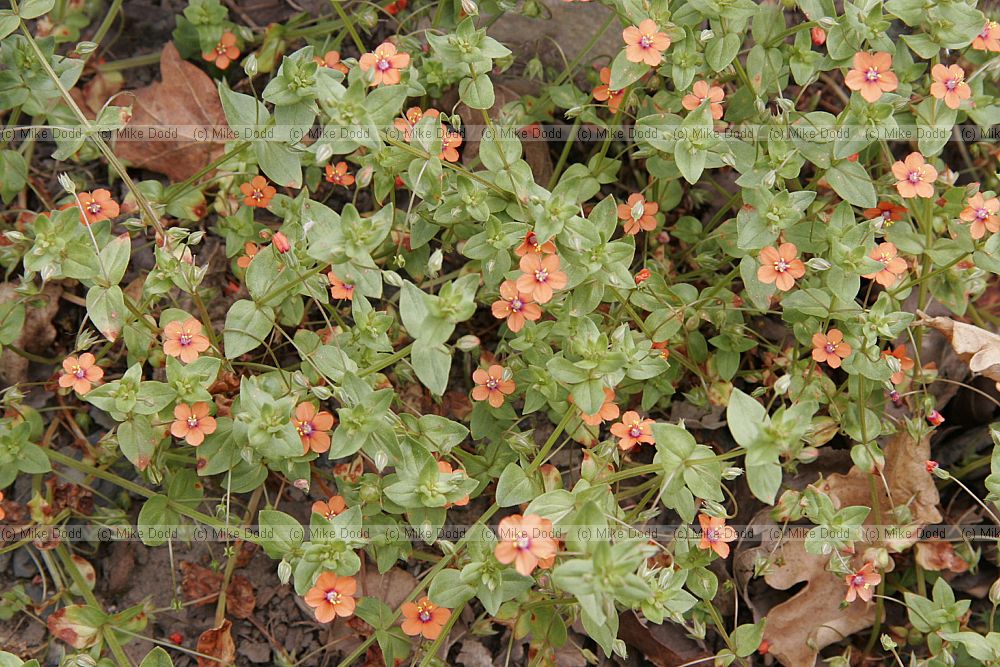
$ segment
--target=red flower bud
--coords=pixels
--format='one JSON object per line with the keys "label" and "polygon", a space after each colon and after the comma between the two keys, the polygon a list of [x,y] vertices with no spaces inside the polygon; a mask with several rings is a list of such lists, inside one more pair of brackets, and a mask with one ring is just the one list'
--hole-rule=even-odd
{"label": "red flower bud", "polygon": [[825,30],[819,26],[811,28],[811,35],[812,43],[816,46],[821,46],[825,44],[827,36]]}
{"label": "red flower bud", "polygon": [[635,284],[639,285],[649,279],[653,275],[648,269],[644,268],[637,272],[634,277]]}
{"label": "red flower bud", "polygon": [[291,250],[291,244],[287,237],[282,232],[278,232],[273,235],[272,242],[277,251],[282,254],[286,253]]}

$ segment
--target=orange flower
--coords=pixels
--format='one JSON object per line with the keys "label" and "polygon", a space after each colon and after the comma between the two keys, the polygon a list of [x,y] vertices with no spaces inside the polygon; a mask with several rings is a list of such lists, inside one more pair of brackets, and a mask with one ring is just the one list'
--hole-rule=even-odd
{"label": "orange flower", "polygon": [[248,268],[252,260],[259,251],[259,246],[251,242],[244,242],[244,254],[237,259],[237,265],[239,268],[246,269]]}
{"label": "orange flower", "polygon": [[971,88],[964,82],[965,72],[959,65],[946,66],[938,63],[933,67],[931,72],[933,80],[930,90],[933,97],[944,100],[946,106],[951,109],[958,109],[962,100],[971,98]]}
{"label": "orange flower", "polygon": [[353,293],[355,286],[344,282],[331,271],[326,274],[331,285],[331,292],[332,298],[340,300],[345,299],[351,301],[353,298]]}
{"label": "orange flower", "polygon": [[592,92],[592,97],[598,101],[607,101],[609,110],[613,113],[617,113],[624,97],[624,90],[610,90],[610,68],[604,67],[600,69],[599,77],[602,84],[594,88]]}
{"label": "orange flower", "polygon": [[387,41],[376,47],[372,53],[364,53],[359,60],[360,67],[364,71],[374,70],[373,86],[399,84],[401,79],[400,70],[408,67],[410,63],[410,56],[405,53],[397,53],[397,46]]}
{"label": "orange flower", "polygon": [[713,85],[711,87],[705,80],[698,80],[693,85],[692,92],[685,96],[682,100],[682,107],[689,111],[697,110],[707,99],[710,103],[711,114],[715,121],[721,119],[724,113],[722,103],[725,97],[724,91],[721,87]]}
{"label": "orange flower", "polygon": [[851,574],[845,576],[845,581],[848,587],[848,590],[845,596],[845,601],[849,603],[858,598],[866,602],[872,601],[872,587],[877,586],[881,581],[881,576],[874,571],[872,562],[866,562],[862,568]]}
{"label": "orange flower", "polygon": [[666,341],[655,342],[655,340],[652,344],[651,349],[658,350],[660,353],[660,357],[665,361],[669,361],[670,353],[668,346],[670,342]]}
{"label": "orange flower", "polygon": [[634,279],[636,286],[640,285],[647,280],[652,276],[652,272],[647,268],[644,268],[635,274]]}
{"label": "orange flower", "polygon": [[[604,388],[605,400],[598,412],[592,415],[581,414],[581,420],[586,424],[592,426],[598,426],[606,421],[610,421],[619,418],[620,410],[615,401],[615,392],[609,388]],[[572,403],[572,396],[570,396],[571,401]]]}
{"label": "orange flower", "polygon": [[813,335],[812,340],[813,347],[812,358],[819,363],[827,363],[830,367],[835,369],[840,367],[843,359],[847,358],[852,352],[851,346],[844,341],[843,333],[838,329],[834,328],[829,330],[827,334],[817,333]]}
{"label": "orange flower", "polygon": [[345,187],[349,187],[355,183],[355,177],[349,173],[347,162],[341,161],[335,165],[329,164],[325,165],[325,180],[330,183],[337,185],[341,185]]}
{"label": "orange flower", "polygon": [[348,74],[349,70],[347,66],[341,62],[341,57],[338,51],[332,50],[327,52],[322,58],[315,56],[314,60],[319,66],[334,69],[344,74]]}
{"label": "orange flower", "polygon": [[458,161],[460,157],[459,153],[457,149],[462,143],[462,137],[458,132],[442,127],[443,136],[442,141],[442,149],[438,157],[443,160],[454,163]]}
{"label": "orange flower", "polygon": [[660,31],[656,23],[650,19],[645,19],[637,26],[630,26],[624,29],[622,34],[626,47],[626,57],[628,61],[636,63],[645,63],[651,66],[658,66],[662,59],[662,52],[669,48],[671,41],[667,35]]}
{"label": "orange flower", "polygon": [[512,515],[501,520],[498,529],[499,542],[495,548],[494,554],[498,562],[507,565],[513,563],[517,572],[524,576],[530,576],[541,561],[546,561],[555,556],[559,546],[552,536],[553,525],[551,521],[533,514],[525,516]]}
{"label": "orange flower", "polygon": [[[456,472],[449,462],[440,460],[436,463],[440,472],[448,474]],[[452,506],[458,506],[460,507],[468,505],[470,499],[468,495],[467,495],[453,503],[448,503],[444,506],[448,508]],[[465,471],[460,468],[457,472],[465,473]]]}
{"label": "orange flower", "polygon": [[636,235],[641,231],[651,231],[656,228],[657,222],[655,216],[658,212],[658,204],[653,202],[646,202],[641,193],[632,193],[626,203],[618,204],[617,211],[619,219],[624,221],[623,229],[627,235]]}
{"label": "orange flower", "polygon": [[332,519],[343,512],[347,509],[346,502],[342,496],[337,495],[330,497],[328,501],[323,501],[319,500],[314,502],[311,507],[311,513],[318,514],[328,520]]}
{"label": "orange flower", "polygon": [[492,407],[497,408],[501,407],[505,400],[505,396],[514,393],[516,386],[513,380],[504,380],[505,370],[501,365],[490,365],[488,372],[482,369],[474,370],[473,379],[477,386],[472,390],[472,398],[477,401],[487,400]]}
{"label": "orange flower", "polygon": [[650,419],[644,419],[637,413],[633,411],[627,411],[622,417],[621,421],[612,425],[610,431],[615,437],[619,438],[618,447],[624,451],[630,450],[639,444],[656,444],[653,436],[651,427],[654,422]]}
{"label": "orange flower", "polygon": [[79,205],[82,209],[81,220],[83,224],[92,224],[117,217],[120,213],[120,207],[112,198],[110,192],[106,189],[97,189],[93,193],[83,192],[77,195]]}
{"label": "orange flower", "polygon": [[321,453],[328,451],[331,443],[329,432],[336,421],[331,413],[324,411],[317,412],[316,406],[309,402],[304,402],[297,406],[292,420],[303,444],[305,454],[311,451]]}
{"label": "orange flower", "polygon": [[6,514],[4,509],[2,505],[4,498],[4,494],[1,490],[0,493],[0,521],[4,520],[6,518]]}
{"label": "orange flower", "polygon": [[883,242],[870,253],[869,257],[881,263],[884,267],[877,272],[863,275],[866,279],[873,279],[879,284],[885,287],[892,287],[907,272],[907,265],[905,260],[899,256],[896,246],[889,242]]}
{"label": "orange flower", "polygon": [[972,42],[971,49],[982,51],[1000,52],[1000,25],[993,21],[987,21],[982,30]]}
{"label": "orange flower", "polygon": [[517,279],[516,284],[518,291],[530,295],[538,304],[544,304],[551,300],[554,291],[563,289],[568,282],[566,274],[559,270],[560,261],[557,255],[542,256],[538,254],[529,254],[522,257],[519,264],[522,275]]}
{"label": "orange flower", "polygon": [[410,636],[416,636],[421,635],[430,641],[438,638],[444,626],[451,617],[451,610],[436,606],[425,595],[417,603],[405,602],[400,606],[403,617],[401,627],[404,633]]}
{"label": "orange flower", "polygon": [[179,358],[183,363],[189,363],[197,359],[201,353],[209,349],[209,339],[202,334],[203,326],[196,318],[190,318],[184,322],[176,321],[170,322],[164,327],[163,338],[164,342],[163,347],[165,355]]}
{"label": "orange flower", "polygon": [[896,188],[901,197],[905,199],[916,197],[929,198],[934,195],[933,182],[938,178],[938,171],[932,166],[925,163],[925,158],[918,152],[911,152],[904,160],[895,162],[892,167],[893,176],[897,179]]}
{"label": "orange flower", "polygon": [[240,189],[244,196],[243,202],[246,206],[263,208],[267,206],[276,193],[276,189],[272,186],[268,184],[268,182],[263,176],[257,175],[248,183],[244,183],[240,185]]}
{"label": "orange flower", "polygon": [[878,203],[876,208],[864,209],[863,214],[867,220],[881,218],[884,226],[889,226],[893,223],[901,220],[908,210],[904,207],[900,206],[888,201],[882,201]]}
{"label": "orange flower", "polygon": [[498,319],[506,319],[507,325],[511,332],[516,333],[522,329],[526,321],[537,321],[541,316],[541,308],[533,302],[530,294],[519,292],[514,281],[506,280],[500,286],[500,299],[492,303],[492,315]]}
{"label": "orange flower", "polygon": [[730,553],[729,543],[736,540],[735,530],[725,524],[725,519],[721,518],[711,517],[705,514],[698,515],[702,533],[699,548],[705,550],[713,550],[720,558],[727,558]]}
{"label": "orange flower", "polygon": [[219,41],[212,51],[203,52],[202,56],[204,60],[215,64],[219,69],[223,70],[227,69],[231,62],[238,58],[240,51],[236,45],[237,41],[236,37],[232,32],[226,31],[222,35]]}
{"label": "orange flower", "polygon": [[185,439],[191,445],[197,447],[204,441],[206,435],[213,433],[217,427],[216,420],[209,415],[210,408],[208,402],[197,402],[192,405],[178,403],[174,409],[175,420],[171,425],[170,432],[176,437]]}
{"label": "orange flower", "polygon": [[557,249],[554,243],[550,240],[544,243],[540,243],[534,231],[528,231],[524,240],[514,251],[517,256],[521,258],[530,253],[541,254],[556,254]]}
{"label": "orange flower", "polygon": [[96,357],[90,353],[83,353],[79,357],[71,356],[66,357],[62,363],[64,372],[60,377],[58,381],[59,386],[65,388],[72,388],[81,395],[86,394],[96,382],[100,381],[104,374],[103,369],[96,365]]}
{"label": "orange flower", "polygon": [[336,617],[348,617],[354,614],[356,603],[354,596],[357,589],[356,580],[352,577],[342,577],[330,572],[324,572],[317,579],[313,587],[305,594],[304,599],[307,604],[315,609],[315,618],[322,623],[332,622]]}
{"label": "orange flower", "polygon": [[897,346],[893,351],[886,350],[881,353],[882,358],[894,357],[899,361],[900,370],[893,373],[890,379],[893,384],[899,384],[903,382],[905,378],[905,373],[913,369],[915,364],[914,359],[907,357],[907,349],[905,344]]}
{"label": "orange flower", "polygon": [[441,114],[437,109],[429,108],[426,112],[417,107],[410,107],[402,118],[398,118],[394,120],[394,127],[403,134],[404,139],[408,144],[412,139],[412,132],[414,127],[423,117],[428,116],[436,118]]}
{"label": "orange flower", "polygon": [[890,71],[892,64],[892,56],[886,52],[867,53],[859,52],[855,54],[853,62],[854,68],[848,72],[844,79],[848,88],[855,91],[860,91],[863,98],[869,103],[873,103],[879,100],[884,92],[894,91],[898,86],[898,80],[895,74]]}
{"label": "orange flower", "polygon": [[966,203],[967,207],[960,212],[960,219],[966,222],[971,222],[970,233],[973,239],[977,240],[983,237],[987,231],[994,233],[1000,231],[1000,217],[996,216],[1000,208],[1000,200],[996,196],[986,200],[981,192],[968,198]]}
{"label": "orange flower", "polygon": [[780,291],[788,291],[793,287],[796,280],[804,276],[805,272],[805,264],[797,257],[798,251],[796,245],[789,243],[783,243],[777,249],[772,246],[765,247],[759,254],[760,265],[757,275],[760,282],[767,284],[775,284]]}

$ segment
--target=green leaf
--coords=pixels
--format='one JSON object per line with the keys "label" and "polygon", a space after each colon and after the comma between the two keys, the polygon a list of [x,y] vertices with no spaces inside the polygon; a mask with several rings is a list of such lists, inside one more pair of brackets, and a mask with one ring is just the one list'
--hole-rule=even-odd
{"label": "green leaf", "polygon": [[262,545],[265,551],[271,558],[278,559],[288,556],[303,543],[304,531],[302,525],[293,517],[277,510],[262,510],[259,514],[259,522],[262,533]]}
{"label": "green leaf", "polygon": [[865,170],[861,163],[844,160],[835,164],[825,172],[825,179],[840,197],[851,204],[863,208],[876,207],[877,201],[876,192],[870,176]]}
{"label": "green leaf", "polygon": [[428,344],[418,339],[415,343],[411,353],[411,362],[418,378],[430,391],[439,396],[443,395],[447,387],[452,360],[452,355],[443,344]]}
{"label": "green leaf", "polygon": [[716,72],[720,72],[728,66],[735,58],[739,50],[741,43],[741,38],[739,34],[735,33],[727,33],[721,36],[718,36],[709,42],[705,50],[705,56],[707,64]]}
{"label": "green leaf", "polygon": [[459,607],[473,597],[476,589],[462,582],[460,570],[448,568],[441,571],[434,577],[428,590],[428,597],[436,604],[443,607],[454,609]]}
{"label": "green leaf", "polygon": [[274,327],[274,313],[271,308],[264,306],[259,306],[251,300],[239,300],[232,306],[227,314],[224,333],[224,346],[227,358],[232,359],[255,349],[263,343]]}
{"label": "green leaf", "polygon": [[756,651],[760,646],[763,636],[765,621],[767,619],[762,619],[758,624],[747,624],[741,625],[734,630],[731,636],[732,644],[738,657],[747,657]]}
{"label": "green leaf", "polygon": [[169,507],[169,500],[166,496],[158,494],[145,501],[138,515],[138,526],[140,539],[147,546],[161,546],[166,543],[166,527],[173,526],[179,523],[180,518],[177,512]]}
{"label": "green leaf", "polygon": [[5,303],[0,303],[0,346],[13,344],[20,336],[25,320],[26,313],[24,304],[16,301],[10,301]]}
{"label": "green leaf", "polygon": [[739,389],[733,388],[726,414],[729,428],[734,438],[738,444],[745,448],[752,446],[759,436],[762,428],[769,420],[766,409],[757,401]]}
{"label": "green leaf", "polygon": [[110,341],[116,341],[123,325],[123,318],[126,310],[123,293],[120,287],[115,285],[110,287],[93,286],[88,290],[86,300],[88,316],[101,333]]}
{"label": "green leaf", "polygon": [[501,507],[509,507],[526,502],[538,495],[539,491],[523,469],[517,464],[512,462],[503,470],[497,483],[496,496],[496,502]]}
{"label": "green leaf", "polygon": [[140,667],[173,667],[173,663],[168,653],[162,647],[155,647],[144,657],[139,666]]}
{"label": "green leaf", "polygon": [[638,80],[645,74],[650,71],[650,67],[644,63],[633,63],[627,59],[625,50],[624,49],[618,53],[613,61],[610,69],[611,71],[609,87],[612,90],[622,90]]}
{"label": "green leaf", "polygon": [[492,82],[488,76],[484,75],[479,75],[474,78],[469,77],[462,79],[459,83],[459,95],[461,100],[470,107],[474,109],[491,109],[495,102],[495,94]]}
{"label": "green leaf", "polygon": [[253,143],[255,154],[259,165],[266,176],[279,185],[295,188],[302,188],[301,156],[299,152],[287,145],[274,141],[258,141]]}
{"label": "green leaf", "polygon": [[51,11],[55,5],[55,0],[25,0],[19,5],[18,15],[25,20],[29,20],[37,18]]}
{"label": "green leaf", "polygon": [[123,233],[115,238],[101,250],[100,256],[102,265],[106,272],[107,286],[116,285],[121,282],[129,262],[131,247],[131,240],[128,233]]}
{"label": "green leaf", "polygon": [[19,25],[19,18],[15,15],[9,15],[0,16],[0,39],[3,39],[15,31]]}

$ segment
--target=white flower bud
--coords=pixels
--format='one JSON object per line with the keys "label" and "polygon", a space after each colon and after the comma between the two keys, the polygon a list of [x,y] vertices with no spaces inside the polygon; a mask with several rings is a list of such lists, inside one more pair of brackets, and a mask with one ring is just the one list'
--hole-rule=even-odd
{"label": "white flower bud", "polygon": [[65,192],[72,194],[76,194],[76,185],[67,173],[60,173],[57,177],[58,182]]}
{"label": "white flower bud", "polygon": [[253,77],[259,72],[259,66],[257,58],[254,53],[250,53],[243,61],[243,65],[244,71],[248,77]]}
{"label": "white flower bud", "polygon": [[333,148],[329,143],[323,143],[318,145],[315,156],[316,163],[320,165],[324,165],[330,160],[334,153]]}
{"label": "white flower bud", "polygon": [[292,572],[292,567],[290,563],[284,559],[278,563],[277,572],[279,580],[282,584],[286,584],[290,579]]}
{"label": "white flower bud", "polygon": [[461,0],[461,6],[464,12],[469,16],[479,16],[479,9],[477,3],[473,0]]}
{"label": "white flower bud", "polygon": [[480,346],[481,342],[478,337],[470,334],[461,337],[455,342],[455,347],[461,351],[468,352],[473,350]]}
{"label": "white flower bud", "polygon": [[82,41],[77,44],[75,52],[81,55],[87,55],[95,51],[98,45],[94,42],[90,41]]}
{"label": "white flower bud", "polygon": [[806,264],[809,268],[818,271],[824,271],[829,270],[832,266],[830,262],[822,258],[817,257],[813,257],[808,260]]}

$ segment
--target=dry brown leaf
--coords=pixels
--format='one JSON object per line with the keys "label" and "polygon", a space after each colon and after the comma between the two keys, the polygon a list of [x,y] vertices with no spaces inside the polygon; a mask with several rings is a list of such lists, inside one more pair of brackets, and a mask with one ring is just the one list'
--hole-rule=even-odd
{"label": "dry brown leaf", "polygon": [[[772,608],[767,615],[764,638],[770,643],[769,652],[787,667],[802,667],[814,664],[819,650],[852,634],[870,627],[874,621],[874,606],[857,601],[842,609],[840,605],[847,590],[843,580],[825,569],[829,558],[806,553],[803,541],[782,543],[777,552],[777,564],[764,578],[770,586],[783,591],[804,580],[808,584],[794,596]],[[917,443],[906,432],[900,432],[886,443],[883,474],[889,488],[887,493],[881,478],[875,480],[879,504],[885,516],[893,507],[906,506],[910,513],[914,527],[940,522],[941,516],[938,507],[939,498],[932,476],[925,470],[923,462],[930,458],[929,439]],[[856,505],[871,506],[871,475],[854,466],[847,474],[834,474],[817,485],[840,507]],[[866,523],[878,523],[877,513],[872,511]]]}
{"label": "dry brown leaf", "polygon": [[235,663],[235,645],[231,632],[231,624],[230,620],[224,620],[221,626],[207,630],[198,637],[196,651],[208,657],[197,656],[198,667],[224,667]]}
{"label": "dry brown leaf", "polygon": [[[52,345],[58,333],[52,323],[58,311],[63,288],[55,283],[47,283],[38,297],[26,306],[25,321],[20,337],[14,344],[24,350],[50,357],[53,353]],[[28,360],[9,349],[5,349],[0,354],[0,385],[11,386],[28,380]],[[0,283],[0,303],[16,299],[16,283]]]}
{"label": "dry brown leaf", "polygon": [[[196,606],[212,604],[216,601],[223,582],[223,575],[211,569],[182,560],[179,565],[182,573],[182,594],[186,601],[193,602]],[[227,611],[236,618],[245,619],[250,617],[256,605],[256,598],[252,584],[245,576],[233,574],[227,587],[226,606]]]}
{"label": "dry brown leaf", "polygon": [[[95,120],[106,103],[124,87],[124,76],[119,72],[99,72],[81,88],[77,87],[70,90],[70,95],[90,120]],[[132,99],[124,95],[125,99],[116,105],[123,106],[128,106]]]}
{"label": "dry brown leaf", "polygon": [[929,317],[918,309],[917,314],[921,317],[914,324],[928,326],[938,331],[947,338],[955,352],[968,365],[973,374],[985,376],[995,381],[1000,390],[1000,335],[975,326],[944,317]]}
{"label": "dry brown leaf", "polygon": [[215,82],[197,67],[182,60],[174,44],[168,43],[163,50],[160,63],[162,81],[135,91],[132,119],[126,127],[149,128],[176,129],[176,136],[160,140],[118,141],[115,147],[116,154],[134,166],[166,175],[172,180],[181,181],[193,175],[223,153],[224,141],[196,141],[191,126],[226,126],[226,120]]}

